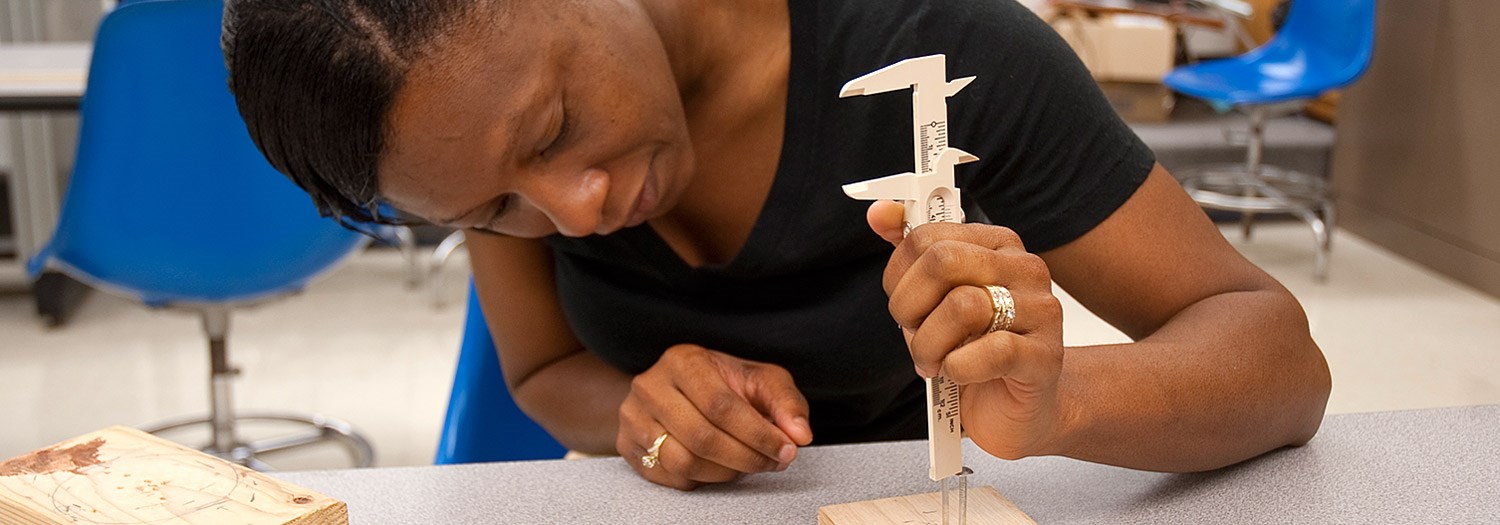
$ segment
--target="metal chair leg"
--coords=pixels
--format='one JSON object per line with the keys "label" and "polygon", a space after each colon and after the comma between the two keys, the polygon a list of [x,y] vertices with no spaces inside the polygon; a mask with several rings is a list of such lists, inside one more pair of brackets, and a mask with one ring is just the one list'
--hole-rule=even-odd
{"label": "metal chair leg", "polygon": [[447,262],[458,249],[464,245],[465,239],[463,231],[456,231],[443,239],[433,252],[429,267],[429,282],[433,292],[433,302],[434,308],[441,308],[447,304],[443,295],[443,289],[442,271]]}
{"label": "metal chair leg", "polygon": [[[180,418],[143,426],[142,430],[153,434],[187,427],[208,425],[210,432],[210,442],[202,447],[201,451],[259,470],[267,470],[271,466],[258,459],[259,455],[331,440],[340,441],[349,453],[355,467],[371,467],[374,462],[374,451],[369,442],[346,422],[320,415],[307,416],[274,413],[235,415],[232,401],[232,381],[240,371],[229,363],[226,343],[230,313],[225,307],[208,307],[200,310],[203,326],[209,340],[210,362],[209,414],[205,417]],[[243,421],[274,421],[295,423],[311,428],[303,433],[247,443],[239,438],[237,424]]]}
{"label": "metal chair leg", "polygon": [[418,288],[425,280],[426,272],[422,265],[422,259],[418,254],[417,245],[414,233],[408,226],[397,226],[395,230],[397,245],[408,267],[407,287],[413,289]]}
{"label": "metal chair leg", "polygon": [[[220,448],[211,443],[200,448],[203,452],[259,470],[275,470],[259,458],[264,455],[330,441],[340,442],[349,454],[353,466],[357,468],[368,468],[374,465],[374,450],[369,441],[350,424],[341,420],[317,414],[309,416],[285,413],[251,413],[235,416],[235,420],[240,422],[251,421],[295,423],[309,428],[298,433],[250,442],[237,442],[229,448]],[[141,428],[152,434],[207,424],[211,420],[205,416],[172,420]]]}
{"label": "metal chair leg", "polygon": [[1326,282],[1328,271],[1330,253],[1328,249],[1331,241],[1331,232],[1328,224],[1320,213],[1309,208],[1293,209],[1293,213],[1309,225],[1313,233],[1315,244],[1315,266],[1314,277],[1317,282]]}
{"label": "metal chair leg", "polygon": [[201,315],[204,330],[209,339],[210,359],[210,410],[208,421],[211,426],[211,443],[214,450],[229,451],[238,445],[232,403],[232,379],[239,374],[239,370],[228,363],[226,341],[229,321],[227,309],[221,308],[204,309]]}
{"label": "metal chair leg", "polygon": [[1327,226],[1328,231],[1330,232],[1322,247],[1324,251],[1331,251],[1333,239],[1332,233],[1336,227],[1336,218],[1335,201],[1331,198],[1323,202],[1322,215],[1323,219]]}
{"label": "metal chair leg", "polygon": [[[1248,138],[1246,160],[1246,177],[1253,179],[1261,177],[1263,154],[1265,114],[1263,109],[1257,108],[1250,111],[1250,127]],[[1251,240],[1255,215],[1253,211],[1244,211],[1241,216],[1242,234],[1245,241]],[[1257,191],[1254,184],[1247,183],[1242,185],[1242,195],[1248,198],[1257,196]]]}
{"label": "metal chair leg", "polygon": [[1263,164],[1264,131],[1268,111],[1287,110],[1279,107],[1254,107],[1249,109],[1250,129],[1245,142],[1247,148],[1245,161],[1238,165],[1216,166],[1184,170],[1182,187],[1202,207],[1241,213],[1241,228],[1245,239],[1250,241],[1255,216],[1267,213],[1289,213],[1306,222],[1313,231],[1315,242],[1315,279],[1320,282],[1326,281],[1331,253],[1334,212],[1334,204],[1325,180],[1296,172],[1281,169]]}

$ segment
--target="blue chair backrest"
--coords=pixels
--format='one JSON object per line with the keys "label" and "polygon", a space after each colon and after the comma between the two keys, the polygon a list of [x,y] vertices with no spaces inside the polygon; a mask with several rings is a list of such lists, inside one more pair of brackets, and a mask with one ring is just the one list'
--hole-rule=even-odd
{"label": "blue chair backrest", "polygon": [[562,458],[567,450],[521,411],[512,399],[503,377],[495,345],[482,313],[477,295],[471,283],[462,344],[450,400],[435,462],[441,464],[550,459]]}
{"label": "blue chair backrest", "polygon": [[1376,0],[1293,0],[1286,21],[1281,30],[1265,48],[1291,48],[1304,55],[1308,69],[1318,71],[1321,76],[1334,78],[1337,85],[1351,83],[1361,75],[1373,56]]}
{"label": "blue chair backrest", "polygon": [[81,113],[77,158],[54,239],[31,264],[33,274],[49,261],[92,284],[138,297],[146,303],[243,301],[295,289],[361,246],[365,238],[319,216],[308,196],[270,166],[251,141],[226,84],[227,75],[219,43],[223,3],[218,0],[173,0],[129,3],[107,14],[98,31]]}

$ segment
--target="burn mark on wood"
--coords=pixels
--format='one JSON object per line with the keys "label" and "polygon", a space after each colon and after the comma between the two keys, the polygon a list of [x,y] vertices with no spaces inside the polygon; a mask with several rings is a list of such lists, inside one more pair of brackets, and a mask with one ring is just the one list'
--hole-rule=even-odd
{"label": "burn mark on wood", "polygon": [[40,450],[0,463],[0,476],[11,476],[31,474],[50,474],[60,472],[69,472],[80,475],[83,468],[99,464],[98,452],[104,441],[101,437],[84,443],[68,447],[53,447]]}

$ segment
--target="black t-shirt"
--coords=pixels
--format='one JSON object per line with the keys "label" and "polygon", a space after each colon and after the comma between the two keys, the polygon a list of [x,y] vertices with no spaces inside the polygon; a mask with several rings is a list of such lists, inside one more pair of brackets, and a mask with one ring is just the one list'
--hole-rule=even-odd
{"label": "black t-shirt", "polygon": [[[645,371],[672,345],[690,343],[787,368],[811,405],[810,421],[818,444],[925,437],[924,394],[901,335],[889,313],[880,278],[893,248],[868,229],[864,215],[869,203],[844,196],[840,185],[913,170],[910,94],[896,93],[839,99],[842,83],[903,59],[946,53],[949,78],[978,76],[970,86],[949,99],[950,145],[978,155],[981,161],[957,167],[957,179],[972,221],[980,211],[990,222],[1014,229],[1033,253],[1072,242],[1105,219],[1139,187],[1154,164],[1154,156],[1117,117],[1075,55],[1045,23],[1011,0],[792,0],[790,4],[791,54],[786,129],[776,178],[745,246],[729,264],[691,268],[647,225],[580,239],[552,236],[545,240],[554,251],[558,294],[569,323],[583,344],[606,362],[632,375]],[[703,162],[736,162],[732,159],[699,159]]]}

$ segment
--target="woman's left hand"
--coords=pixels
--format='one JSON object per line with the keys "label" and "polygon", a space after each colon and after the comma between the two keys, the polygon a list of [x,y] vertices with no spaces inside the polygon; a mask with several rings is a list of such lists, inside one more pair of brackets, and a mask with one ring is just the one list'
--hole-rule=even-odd
{"label": "woman's left hand", "polygon": [[[1048,267],[1039,256],[1027,252],[1018,236],[1008,228],[981,224],[934,223],[918,226],[902,239],[903,206],[891,201],[877,201],[867,213],[871,228],[897,247],[886,268],[883,283],[894,319],[903,327],[917,372],[924,377],[942,374],[960,385],[962,427],[977,445],[993,455],[1008,459],[1054,453],[1064,431],[1064,415],[1058,394],[1063,360],[1061,303],[1053,293]],[[986,286],[1002,286],[1009,290],[1014,302],[1014,320],[1007,329],[990,332],[997,309]]]}

